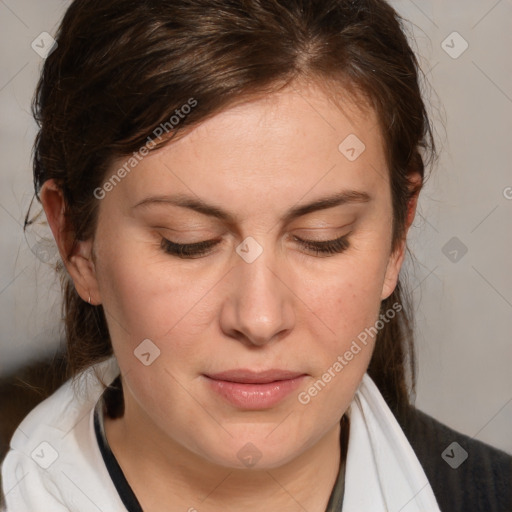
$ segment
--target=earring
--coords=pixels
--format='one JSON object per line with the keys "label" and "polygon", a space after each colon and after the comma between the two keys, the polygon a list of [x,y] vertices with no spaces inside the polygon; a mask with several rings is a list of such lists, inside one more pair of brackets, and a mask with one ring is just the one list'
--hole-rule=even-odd
{"label": "earring", "polygon": [[91,296],[89,294],[88,302],[90,306],[91,304]]}

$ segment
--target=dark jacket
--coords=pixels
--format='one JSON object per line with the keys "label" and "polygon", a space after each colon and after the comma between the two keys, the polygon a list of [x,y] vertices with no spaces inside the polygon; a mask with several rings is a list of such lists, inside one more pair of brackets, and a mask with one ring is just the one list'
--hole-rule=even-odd
{"label": "dark jacket", "polygon": [[512,456],[502,451],[453,430],[417,409],[412,407],[400,414],[395,415],[423,467],[442,512],[512,512]]}

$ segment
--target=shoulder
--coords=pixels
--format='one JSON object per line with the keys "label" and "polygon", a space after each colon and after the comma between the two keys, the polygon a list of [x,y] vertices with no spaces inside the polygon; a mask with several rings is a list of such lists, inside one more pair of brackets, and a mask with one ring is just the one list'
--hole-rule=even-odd
{"label": "shoulder", "polygon": [[396,415],[398,421],[422,465],[442,511],[460,512],[508,512],[512,510],[512,456],[489,445],[471,438],[452,429],[413,407],[409,407],[405,412]]}
{"label": "shoulder", "polygon": [[75,379],[71,379],[66,382],[50,396],[39,404],[25,417],[16,430],[10,442],[10,448],[19,450],[27,454],[27,450],[31,445],[31,439],[43,435],[47,435],[63,440],[78,424],[92,408],[105,388],[119,372],[115,358],[109,359],[90,367],[78,375]]}
{"label": "shoulder", "polygon": [[[90,509],[90,502],[85,506],[84,500],[99,499],[101,503],[110,504],[108,494],[116,495],[107,485],[108,475],[96,442],[93,425],[93,410],[105,386],[116,372],[116,361],[108,360],[85,371],[75,379],[68,381],[27,415],[16,430],[10,442],[10,448],[2,464],[2,488],[8,510],[25,511],[45,508],[57,511]],[[77,507],[81,502],[82,508]]]}

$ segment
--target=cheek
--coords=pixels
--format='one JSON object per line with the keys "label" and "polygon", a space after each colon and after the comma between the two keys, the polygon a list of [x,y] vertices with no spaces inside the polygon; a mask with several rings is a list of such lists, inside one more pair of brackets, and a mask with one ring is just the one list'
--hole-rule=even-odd
{"label": "cheek", "polygon": [[310,322],[313,341],[309,352],[314,369],[313,377],[297,399],[309,417],[325,417],[334,422],[339,420],[339,412],[346,410],[370,362],[374,347],[376,336],[374,328],[380,311],[380,295],[385,267],[377,254],[369,258],[357,258],[345,261],[345,266],[340,265],[339,272],[331,275],[330,279],[312,284],[309,289],[310,303],[316,305],[314,312],[321,322],[312,315]]}
{"label": "cheek", "polygon": [[[122,352],[131,352],[145,339],[151,339],[162,351],[168,342],[172,338],[173,351],[185,350],[212,321],[211,316],[215,310],[211,303],[212,296],[207,294],[216,282],[208,276],[197,275],[192,279],[191,274],[183,271],[182,262],[174,263],[164,253],[160,254],[154,247],[143,246],[138,249],[131,244],[119,242],[110,246],[116,248],[115,252],[110,249],[102,253],[101,263],[97,267],[97,274],[103,306],[106,312],[109,329],[116,354],[122,357]],[[194,286],[190,286],[193,279]]]}
{"label": "cheek", "polygon": [[109,320],[109,325],[113,340],[130,338],[134,340],[155,337],[161,322],[167,318],[167,325],[172,321],[169,314],[176,310],[173,307],[173,299],[177,296],[172,291],[169,281],[169,277],[162,273],[159,266],[149,265],[143,251],[134,250],[134,247],[118,240],[101,253],[97,267],[97,276],[103,307]]}
{"label": "cheek", "polygon": [[351,336],[356,336],[369,324],[373,324],[380,308],[380,299],[385,273],[386,263],[379,253],[361,252],[348,256],[326,274],[310,278],[303,294],[307,299],[307,304],[338,339],[346,339]]}

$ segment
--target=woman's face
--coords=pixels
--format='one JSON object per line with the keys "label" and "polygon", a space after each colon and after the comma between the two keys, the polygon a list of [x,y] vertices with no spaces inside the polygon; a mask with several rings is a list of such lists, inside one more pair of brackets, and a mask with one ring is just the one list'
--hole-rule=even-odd
{"label": "woman's face", "polygon": [[[93,299],[105,308],[113,345],[123,375],[126,406],[125,420],[140,426],[149,438],[188,450],[208,461],[230,467],[251,466],[256,460],[259,467],[273,468],[295,458],[336,429],[370,361],[374,339],[368,331],[379,319],[380,302],[393,292],[401,262],[399,253],[391,254],[392,203],[382,138],[374,112],[360,110],[346,98],[335,106],[319,88],[291,89],[223,111],[157,152],[149,154],[100,201],[98,226],[94,241],[96,288]],[[172,252],[172,246],[161,245],[164,239],[180,245],[216,241],[197,254],[186,248],[180,255]],[[127,161],[122,158],[107,172],[107,180]],[[322,246],[317,244],[337,239],[342,241]]]}

